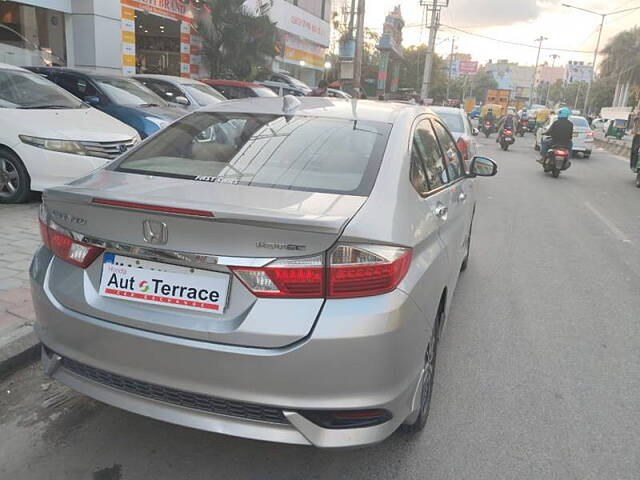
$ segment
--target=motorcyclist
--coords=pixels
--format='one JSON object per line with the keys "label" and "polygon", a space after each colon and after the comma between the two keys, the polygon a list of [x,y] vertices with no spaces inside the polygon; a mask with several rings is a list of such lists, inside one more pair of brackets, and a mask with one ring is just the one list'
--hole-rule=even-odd
{"label": "motorcyclist", "polygon": [[572,147],[573,129],[573,125],[569,118],[571,114],[571,109],[564,107],[558,111],[558,117],[545,133],[543,131],[543,138],[541,142],[541,154],[543,159],[546,158],[546,154],[550,147],[555,146],[560,147],[564,147],[571,151]]}
{"label": "motorcyclist", "polygon": [[492,129],[494,127],[495,123],[495,116],[494,116],[492,108],[489,108],[483,119],[483,124],[490,123],[490,127],[488,128]]}
{"label": "motorcyclist", "polygon": [[500,120],[498,124],[498,136],[495,142],[499,142],[501,140],[504,129],[506,128],[510,129],[514,131],[516,127],[516,121],[517,123],[516,117],[513,113],[509,112]]}

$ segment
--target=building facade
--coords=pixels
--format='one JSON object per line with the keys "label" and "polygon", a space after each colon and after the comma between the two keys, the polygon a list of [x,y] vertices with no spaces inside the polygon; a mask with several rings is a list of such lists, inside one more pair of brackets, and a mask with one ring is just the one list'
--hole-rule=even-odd
{"label": "building facade", "polygon": [[289,74],[314,87],[324,74],[327,49],[330,44],[330,36],[331,0],[248,0],[245,5],[257,13],[267,14],[272,22],[276,23],[278,34],[277,55],[273,62],[272,71]]}
{"label": "building facade", "polygon": [[[201,40],[194,28],[198,17],[208,8],[199,0],[1,0],[0,5],[0,62],[18,65],[53,65],[89,68],[108,73],[158,73],[196,78],[207,74],[202,69]],[[272,65],[274,71],[289,73],[312,85],[323,75],[326,49],[329,45],[330,31],[331,0],[248,0],[244,5],[250,10],[267,14],[278,28],[278,55]]]}

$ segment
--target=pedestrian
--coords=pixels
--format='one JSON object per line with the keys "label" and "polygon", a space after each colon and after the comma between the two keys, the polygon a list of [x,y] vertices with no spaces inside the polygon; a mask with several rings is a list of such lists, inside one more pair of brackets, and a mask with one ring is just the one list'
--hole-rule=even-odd
{"label": "pedestrian", "polygon": [[322,97],[327,96],[328,87],[328,83],[326,80],[322,79],[323,80],[320,80],[316,88],[311,91],[308,95],[308,96],[315,97]]}
{"label": "pedestrian", "polygon": [[635,172],[637,164],[639,155],[640,147],[640,111],[637,111],[633,117],[632,124],[632,132],[633,137],[631,149],[630,160],[630,168]]}

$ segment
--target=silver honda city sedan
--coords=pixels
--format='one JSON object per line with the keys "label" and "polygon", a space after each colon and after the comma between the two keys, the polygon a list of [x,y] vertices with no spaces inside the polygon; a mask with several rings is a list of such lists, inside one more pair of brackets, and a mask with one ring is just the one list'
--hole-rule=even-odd
{"label": "silver honda city sedan", "polygon": [[476,199],[473,176],[493,176],[498,168],[490,159],[475,157],[467,169],[454,139],[441,121],[425,107],[380,102],[287,97],[222,102],[184,117],[87,178],[45,191],[40,216],[43,245],[35,255],[30,272],[45,373],[76,390],[101,401],[146,416],[199,429],[255,439],[323,447],[343,447],[370,444],[385,439],[399,427],[413,433],[423,429],[429,409],[437,344],[459,275],[467,264]]}

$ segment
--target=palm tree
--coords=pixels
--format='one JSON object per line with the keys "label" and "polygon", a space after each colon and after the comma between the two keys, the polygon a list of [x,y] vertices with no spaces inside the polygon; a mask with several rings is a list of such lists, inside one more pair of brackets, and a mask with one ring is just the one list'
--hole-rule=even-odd
{"label": "palm tree", "polygon": [[244,6],[245,0],[205,0],[198,28],[203,40],[203,56],[212,76],[218,78],[230,77],[244,79],[250,79],[260,67],[269,65],[276,54],[277,32],[276,27],[265,14],[254,15]]}
{"label": "palm tree", "polygon": [[607,45],[603,50],[604,58],[601,65],[601,74],[610,80],[616,79],[617,80],[615,97],[623,107],[632,88],[640,83],[640,28],[635,27],[632,29],[618,33]]}

